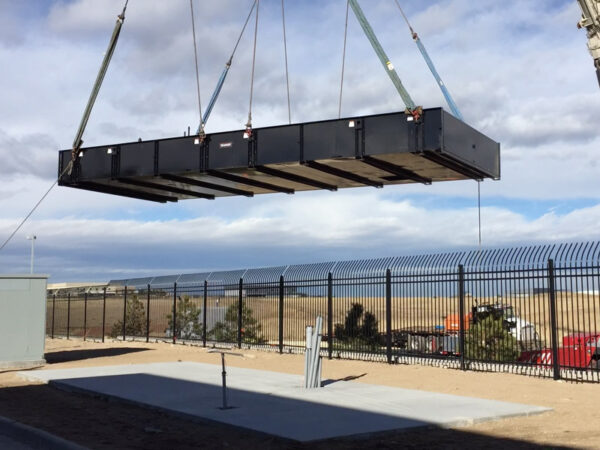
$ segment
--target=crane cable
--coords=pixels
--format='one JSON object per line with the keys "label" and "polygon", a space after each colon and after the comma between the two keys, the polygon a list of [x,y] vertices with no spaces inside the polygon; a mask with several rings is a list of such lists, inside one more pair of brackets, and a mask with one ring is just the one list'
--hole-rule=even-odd
{"label": "crane cable", "polygon": [[256,0],[256,14],[254,36],[253,53],[251,74],[249,106],[248,119],[244,136],[246,139],[250,139],[252,136],[252,106],[253,96],[254,78],[255,70],[256,52],[257,38],[258,26],[259,12],[260,0]]}
{"label": "crane cable", "polygon": [[204,126],[205,126],[202,113],[202,108],[201,95],[199,74],[198,59],[197,44],[196,39],[195,24],[193,4],[193,0],[190,0],[190,6],[192,26],[192,32],[194,51],[195,62],[196,84],[197,89],[198,105],[200,120],[200,129],[198,134],[200,135],[204,134]]}
{"label": "crane cable", "polygon": [[453,115],[459,119],[464,121],[462,114],[459,109],[437,70],[424,45],[417,34],[412,27],[398,0],[394,0],[410,31],[411,35],[421,54],[437,83]]}
{"label": "crane cable", "polygon": [[10,235],[3,243],[0,247],[0,252],[7,245],[21,228],[44,200],[50,193],[57,184],[59,180],[63,175],[67,173],[71,166],[71,161],[61,173],[58,177],[53,183],[50,187],[24,218]]}
{"label": "crane cable", "polygon": [[121,14],[117,16],[117,20],[106,52],[93,87],[72,146],[71,159],[47,191],[42,196],[21,222],[3,243],[0,247],[1,252],[21,228],[33,214],[50,193],[64,175],[72,172],[75,163],[80,156],[80,151],[83,140],[82,138],[90,116],[91,112],[105,76],[119,37],[122,25],[125,19],[125,14],[129,0],[126,0]]}
{"label": "crane cable", "polygon": [[70,175],[75,163],[80,156],[80,149],[83,142],[82,138],[98,94],[115,50],[120,33],[122,25],[125,19],[125,14],[129,0],[126,0],[121,14],[117,16],[117,20],[106,51],[85,109],[75,138],[72,146],[71,161],[68,166],[69,168],[68,172]]}
{"label": "crane cable", "polygon": [[338,114],[338,118],[341,118],[342,103],[345,66],[346,53],[347,41],[348,19],[349,15],[349,0],[347,0],[346,8],[345,23],[344,38],[342,60],[341,74],[340,89],[339,99]]}
{"label": "crane cable", "polygon": [[[411,25],[398,0],[394,0],[400,12],[410,31],[412,37],[420,51],[424,59],[441,90],[453,114],[460,120],[464,120],[460,111],[438,73],[434,65],[418,35],[414,30]],[[480,250],[482,243],[481,222],[481,191],[480,186],[482,180],[476,180],[477,184],[478,225],[478,246]]]}
{"label": "crane cable", "polygon": [[285,5],[284,7],[285,0],[281,0],[282,15],[283,35],[284,50],[285,60],[285,69],[286,79],[287,93],[288,121],[291,125],[291,107],[290,100],[289,77],[288,66],[287,43],[286,34],[285,11]]}
{"label": "crane cable", "polygon": [[[242,37],[256,5],[256,0],[254,0],[235,45],[231,54],[223,70],[207,106],[201,121],[206,124],[214,106],[218,98],[227,76],[229,70],[232,64],[233,59]],[[200,135],[201,129],[201,125],[199,125],[196,134]]]}

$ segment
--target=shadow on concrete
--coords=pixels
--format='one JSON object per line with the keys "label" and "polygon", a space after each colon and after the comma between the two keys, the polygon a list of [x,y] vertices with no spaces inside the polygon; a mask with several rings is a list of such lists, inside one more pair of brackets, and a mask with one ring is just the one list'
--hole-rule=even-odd
{"label": "shadow on concrete", "polygon": [[337,382],[346,381],[352,381],[363,377],[367,375],[367,373],[362,373],[364,374],[356,375],[351,375],[343,378],[335,379],[329,379],[322,381],[321,386],[324,387],[328,385],[330,385]]}
{"label": "shadow on concrete", "polygon": [[150,408],[144,408],[125,402],[106,401],[107,397],[100,397],[54,389],[46,384],[0,388],[0,415],[43,430],[88,447],[100,449],[136,449],[157,450],[167,448],[189,449],[196,448],[216,449],[229,448],[242,448],[250,450],[291,449],[313,449],[322,450],[363,449],[367,450],[384,449],[455,449],[518,450],[567,449],[571,447],[536,444],[515,439],[495,437],[458,429],[444,429],[434,426],[404,431],[366,436],[360,439],[342,438],[303,444],[214,422],[185,420],[181,417]]}
{"label": "shadow on concrete", "polygon": [[137,348],[125,347],[123,348],[111,348],[78,350],[58,351],[45,353],[45,358],[47,363],[51,364],[97,358],[116,356],[150,350],[150,348]]}
{"label": "shadow on concrete", "polygon": [[[399,431],[441,429],[436,423],[382,411],[378,412],[320,403],[314,400],[307,400],[234,388],[227,388],[228,404],[234,409],[222,410],[222,387],[217,385],[143,373],[88,377],[50,381],[53,386],[72,392],[89,394],[157,410],[191,421],[224,424],[262,435],[275,436],[287,442],[314,442],[342,438],[372,438],[381,434],[395,433]],[[487,410],[483,416],[481,412],[458,411],[436,417],[446,426],[465,425],[465,417],[472,417],[475,421],[488,420],[497,417]],[[432,409],[430,414],[435,415],[436,411]]]}

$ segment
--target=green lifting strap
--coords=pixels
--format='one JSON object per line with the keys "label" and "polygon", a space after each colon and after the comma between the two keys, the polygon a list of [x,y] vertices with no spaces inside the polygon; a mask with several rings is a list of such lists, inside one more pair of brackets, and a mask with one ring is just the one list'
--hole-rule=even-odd
{"label": "green lifting strap", "polygon": [[120,33],[122,25],[125,19],[125,12],[128,4],[128,0],[126,0],[122,13],[118,16],[107,50],[105,54],[91,93],[82,118],[75,138],[73,142],[72,157],[71,163],[77,160],[83,140],[82,138],[93,107],[105,76],[111,59],[113,55]]}
{"label": "green lifting strap", "polygon": [[365,34],[369,40],[392,82],[398,91],[407,109],[411,112],[413,112],[418,109],[403,84],[384,50],[378,40],[372,28],[359,5],[357,0],[349,0],[349,3],[361,26]]}

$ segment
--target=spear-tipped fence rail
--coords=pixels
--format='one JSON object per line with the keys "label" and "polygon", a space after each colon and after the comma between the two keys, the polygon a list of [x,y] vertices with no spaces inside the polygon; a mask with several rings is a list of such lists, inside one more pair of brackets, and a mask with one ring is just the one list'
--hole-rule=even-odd
{"label": "spear-tipped fence rail", "polygon": [[552,378],[600,382],[600,242],[557,244],[337,262],[118,280],[111,281],[105,290],[93,292],[49,291],[47,333],[51,336],[128,339],[182,341],[210,347],[215,343],[299,353],[304,352],[306,327],[318,316],[323,316],[323,337],[319,352],[323,357],[371,360],[393,363],[414,363],[438,365],[465,370],[507,371]]}

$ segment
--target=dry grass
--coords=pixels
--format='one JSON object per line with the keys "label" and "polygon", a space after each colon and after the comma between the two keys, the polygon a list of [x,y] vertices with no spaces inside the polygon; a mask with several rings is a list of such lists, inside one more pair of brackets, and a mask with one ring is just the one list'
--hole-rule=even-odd
{"label": "dry grass", "polygon": [[[458,313],[458,299],[454,297],[429,297],[423,298],[395,297],[391,299],[392,309],[392,329],[435,329],[436,325],[443,325],[446,315]],[[596,295],[575,294],[559,292],[556,299],[557,327],[559,341],[565,335],[577,332],[600,332],[600,298]],[[316,315],[327,316],[327,299],[323,297],[290,297],[284,299],[284,341],[303,341],[306,326],[314,323]],[[535,326],[543,342],[550,343],[550,305],[548,294],[505,299],[483,298],[478,299],[479,304],[502,302],[513,306],[517,315]],[[279,318],[279,297],[252,297],[244,299],[261,325],[264,337],[271,343],[278,342]],[[361,303],[365,309],[376,316],[381,331],[385,330],[385,299],[380,297],[347,297],[333,299],[333,324],[342,323],[352,303]],[[172,313],[173,297],[152,297],[150,304],[150,335],[154,337],[165,337],[168,326],[167,315]],[[87,303],[87,337],[102,337],[103,299],[90,299]],[[70,311],[70,336],[83,336],[83,329],[85,310],[83,299],[71,300]],[[105,335],[109,334],[114,323],[123,320],[123,299],[113,297],[106,300],[106,320]],[[66,335],[68,308],[67,301],[56,300],[54,315],[54,335]],[[238,303],[238,297],[208,297],[208,314],[217,306],[225,309]],[[52,302],[49,301],[47,315],[47,330],[49,335],[52,327]],[[476,300],[468,296],[465,303],[465,312],[469,312]],[[190,297],[191,301],[201,309],[204,300],[200,297]],[[146,309],[146,299],[139,298]]]}

